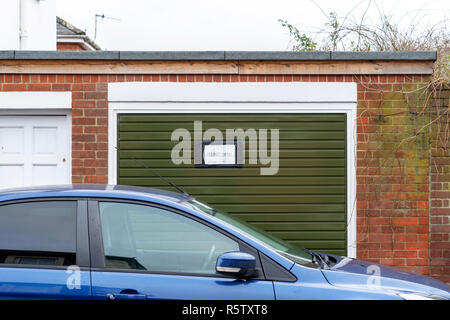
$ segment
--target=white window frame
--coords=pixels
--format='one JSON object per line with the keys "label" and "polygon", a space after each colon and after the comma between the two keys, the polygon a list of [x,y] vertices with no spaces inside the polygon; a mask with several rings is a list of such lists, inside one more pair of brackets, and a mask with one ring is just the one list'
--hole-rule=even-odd
{"label": "white window frame", "polygon": [[13,91],[9,92],[0,92],[0,116],[65,116],[66,120],[68,153],[67,158],[67,173],[70,183],[72,182],[72,98],[72,92],[67,92],[63,91],[57,92],[51,92],[39,91],[35,92],[19,91],[20,92]]}
{"label": "white window frame", "polygon": [[117,120],[119,114],[127,113],[168,114],[209,113],[213,114],[240,113],[253,113],[257,114],[272,113],[335,113],[346,114],[347,136],[347,251],[348,257],[356,257],[356,154],[357,141],[356,137],[357,91],[356,83],[346,82],[323,83],[319,82],[260,82],[208,83],[138,82],[108,83],[108,184],[117,184]]}

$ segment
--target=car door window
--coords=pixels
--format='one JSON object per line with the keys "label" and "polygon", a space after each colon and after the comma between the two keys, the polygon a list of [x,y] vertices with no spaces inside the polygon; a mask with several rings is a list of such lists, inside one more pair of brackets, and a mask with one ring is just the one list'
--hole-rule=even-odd
{"label": "car door window", "polygon": [[145,270],[157,272],[167,272],[205,274],[214,274],[217,257],[224,252],[239,250],[239,244],[223,234],[199,222],[174,212],[156,207],[134,204],[111,202],[100,202],[99,206],[106,268],[117,269],[128,269]]}
{"label": "car door window", "polygon": [[0,264],[51,266],[63,266],[74,265],[76,262],[76,223],[77,201],[37,201],[35,202],[19,203],[3,205],[0,206]]}

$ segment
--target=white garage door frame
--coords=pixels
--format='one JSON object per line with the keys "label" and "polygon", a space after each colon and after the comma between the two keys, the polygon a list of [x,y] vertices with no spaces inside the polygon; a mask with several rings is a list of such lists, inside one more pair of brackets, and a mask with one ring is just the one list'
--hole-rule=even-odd
{"label": "white garage door frame", "polygon": [[117,184],[117,123],[118,115],[125,113],[169,114],[198,113],[331,113],[346,114],[347,124],[347,227],[347,255],[356,258],[356,145],[357,83],[288,82],[284,83],[274,82],[250,83],[201,83],[141,82],[125,82],[123,83],[109,83],[108,88],[108,184]]}
{"label": "white garage door frame", "polygon": [[25,92],[0,92],[0,116],[65,116],[67,132],[67,147],[69,151],[67,158],[67,175],[71,184],[72,180],[72,115],[71,111],[72,107],[72,92],[29,92],[23,91]]}

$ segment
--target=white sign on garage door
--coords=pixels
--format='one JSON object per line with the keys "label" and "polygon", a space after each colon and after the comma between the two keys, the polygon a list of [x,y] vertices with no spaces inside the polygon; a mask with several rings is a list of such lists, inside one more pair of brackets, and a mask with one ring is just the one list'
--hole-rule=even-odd
{"label": "white sign on garage door", "polygon": [[68,171],[68,163],[70,153],[67,136],[68,136],[66,116],[0,116],[0,188],[40,185],[62,184],[71,183],[70,173]]}

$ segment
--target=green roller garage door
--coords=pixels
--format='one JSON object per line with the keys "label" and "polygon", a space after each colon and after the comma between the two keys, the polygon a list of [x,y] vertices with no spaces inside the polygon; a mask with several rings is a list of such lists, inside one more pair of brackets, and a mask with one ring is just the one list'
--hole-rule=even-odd
{"label": "green roller garage door", "polygon": [[[118,184],[155,187],[174,191],[148,170],[142,167],[142,163],[154,169],[160,174],[184,189],[190,194],[216,208],[233,214],[278,237],[298,246],[331,253],[345,255],[347,250],[346,214],[346,114],[172,114],[122,114],[118,119],[119,150],[118,157]],[[171,135],[174,129],[183,128],[189,130],[194,138],[194,121],[202,120],[203,131],[212,128],[220,129],[224,134],[226,129],[279,129],[280,149],[280,167],[277,175],[260,175],[261,164],[251,165],[246,161],[242,168],[195,168],[193,164],[174,165],[171,160],[171,150],[178,142],[171,141]],[[139,159],[138,163],[131,158]]]}

